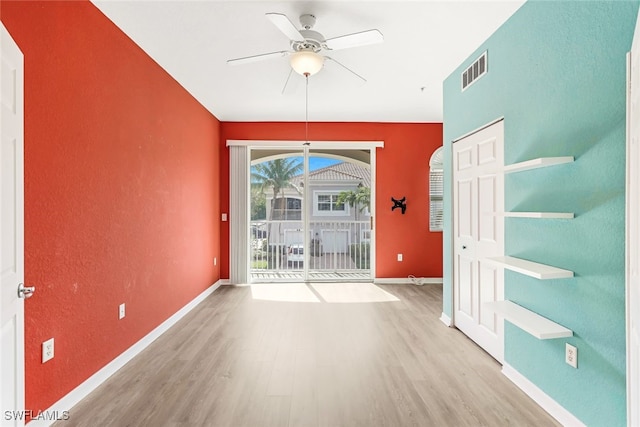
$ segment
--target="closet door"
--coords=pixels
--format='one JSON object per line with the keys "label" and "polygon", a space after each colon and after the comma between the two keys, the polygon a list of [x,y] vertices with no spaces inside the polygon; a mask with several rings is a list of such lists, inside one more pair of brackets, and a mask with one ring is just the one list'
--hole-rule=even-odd
{"label": "closet door", "polygon": [[502,209],[504,205],[503,154],[503,120],[455,142],[453,148],[454,268],[454,325],[477,343],[501,363],[503,362],[504,345],[503,338],[503,322],[491,311],[483,309],[483,303],[504,299],[504,279],[501,270],[496,266],[485,261],[487,257],[502,256],[504,249],[504,226],[503,219],[492,214]]}

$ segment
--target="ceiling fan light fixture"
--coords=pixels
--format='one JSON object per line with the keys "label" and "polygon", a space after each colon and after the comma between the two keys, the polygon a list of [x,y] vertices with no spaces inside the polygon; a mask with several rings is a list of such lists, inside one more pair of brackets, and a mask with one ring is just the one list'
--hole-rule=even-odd
{"label": "ceiling fan light fixture", "polygon": [[314,75],[322,69],[324,61],[324,56],[310,50],[301,50],[290,55],[290,64],[294,71],[301,75],[308,76]]}

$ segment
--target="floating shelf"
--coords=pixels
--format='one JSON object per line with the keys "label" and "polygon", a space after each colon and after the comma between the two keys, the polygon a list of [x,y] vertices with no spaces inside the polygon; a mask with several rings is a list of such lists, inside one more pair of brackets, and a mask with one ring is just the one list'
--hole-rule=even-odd
{"label": "floating shelf", "polygon": [[573,331],[562,326],[511,301],[505,300],[485,303],[484,308],[488,309],[503,317],[506,320],[539,339],[551,339],[569,337],[573,336]]}
{"label": "floating shelf", "polygon": [[516,272],[542,280],[564,278],[569,278],[574,276],[574,272],[555,267],[530,261],[508,256],[504,256],[500,257],[490,257],[485,259],[501,265],[505,268]]}
{"label": "floating shelf", "polygon": [[509,165],[504,167],[503,171],[505,174],[550,166],[567,163],[570,163],[574,161],[574,156],[567,156],[565,157],[549,157],[539,158]]}
{"label": "floating shelf", "polygon": [[495,216],[504,217],[532,218],[558,219],[574,219],[574,213],[558,212],[496,212],[492,214]]}

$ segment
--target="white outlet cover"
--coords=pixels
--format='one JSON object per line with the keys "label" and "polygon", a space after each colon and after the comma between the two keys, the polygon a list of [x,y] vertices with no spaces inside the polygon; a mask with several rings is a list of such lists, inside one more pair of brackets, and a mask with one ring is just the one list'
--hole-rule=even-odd
{"label": "white outlet cover", "polygon": [[123,303],[119,305],[119,319],[123,319],[125,316],[125,303]]}
{"label": "white outlet cover", "polygon": [[403,261],[403,254],[399,253],[398,255],[397,253],[397,261]]}
{"label": "white outlet cover", "polygon": [[578,349],[574,346],[568,343],[566,343],[565,352],[565,359],[566,363],[573,367],[577,369],[578,359]]}
{"label": "white outlet cover", "polygon": [[42,343],[42,363],[44,363],[50,360],[54,357],[54,338],[52,338]]}

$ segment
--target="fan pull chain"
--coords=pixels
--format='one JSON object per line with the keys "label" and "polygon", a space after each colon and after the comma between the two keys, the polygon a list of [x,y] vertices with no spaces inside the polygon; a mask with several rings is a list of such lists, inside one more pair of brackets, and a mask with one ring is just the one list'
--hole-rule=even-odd
{"label": "fan pull chain", "polygon": [[305,87],[305,142],[307,146],[309,144],[308,135],[308,86],[309,74],[305,73],[306,84]]}

